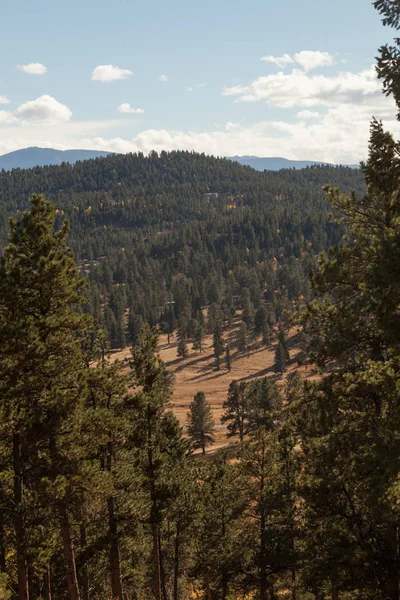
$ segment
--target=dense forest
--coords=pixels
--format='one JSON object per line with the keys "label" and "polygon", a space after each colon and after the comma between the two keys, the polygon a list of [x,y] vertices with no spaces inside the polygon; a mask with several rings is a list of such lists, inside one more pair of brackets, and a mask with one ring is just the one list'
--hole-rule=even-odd
{"label": "dense forest", "polygon": [[[280,597],[295,600],[399,600],[400,590],[400,200],[400,145],[378,120],[372,120],[368,161],[357,171],[319,167],[300,172],[258,173],[227,161],[186,153],[120,157],[0,175],[3,247],[0,270],[0,599],[5,600],[275,600]],[[223,356],[229,370],[232,357],[224,344],[223,326],[237,314],[243,321],[237,346],[244,352],[249,335],[265,344],[272,329],[276,338],[276,374],[251,381],[231,381],[222,419],[232,444],[211,454],[215,426],[209,400],[200,389],[191,403],[185,432],[170,408],[174,383],[158,353],[158,333],[178,332],[178,351],[182,357],[189,339],[200,353],[205,328],[212,332],[216,371]],[[380,49],[377,68],[385,90],[400,108],[400,39]],[[301,328],[305,363],[314,366],[313,378],[294,372],[282,379],[288,354],[286,335],[290,322]],[[400,30],[400,7],[391,0],[374,2],[386,24]],[[114,360],[110,349],[124,345],[129,336],[130,358],[124,363]],[[17,214],[6,226],[7,214]]]}
{"label": "dense forest", "polygon": [[68,165],[4,172],[0,175],[0,239],[5,243],[8,217],[25,208],[30,194],[41,191],[55,205],[57,227],[67,216],[71,225],[70,242],[81,269],[90,282],[90,310],[108,333],[113,349],[135,342],[142,324],[159,325],[164,333],[171,333],[179,326],[184,336],[192,337],[202,318],[200,314],[202,308],[211,305],[213,315],[222,305],[225,316],[238,309],[245,309],[250,330],[254,329],[252,316],[267,300],[271,324],[279,319],[280,314],[300,298],[309,298],[309,271],[316,266],[316,258],[320,252],[339,242],[344,230],[330,220],[322,186],[328,183],[345,191],[363,192],[364,185],[360,171],[342,167],[315,167],[299,171],[290,170],[260,173],[227,160],[186,152],[115,156]]}

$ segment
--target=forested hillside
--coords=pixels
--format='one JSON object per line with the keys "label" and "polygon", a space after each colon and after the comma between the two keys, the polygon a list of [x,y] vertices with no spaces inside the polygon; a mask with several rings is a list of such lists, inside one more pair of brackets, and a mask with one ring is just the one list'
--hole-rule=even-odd
{"label": "forested hillside", "polygon": [[134,341],[142,323],[158,324],[168,333],[174,330],[179,319],[184,315],[186,321],[197,318],[201,307],[218,304],[223,300],[227,312],[234,306],[255,312],[267,297],[271,313],[280,312],[299,297],[308,297],[308,272],[314,265],[317,254],[339,241],[343,233],[340,227],[330,222],[328,214],[329,209],[321,187],[327,183],[347,191],[363,192],[364,186],[359,170],[340,167],[314,167],[298,172],[288,170],[277,173],[260,173],[230,161],[187,152],[173,152],[149,155],[117,155],[68,165],[4,172],[0,175],[0,234],[3,245],[6,239],[8,216],[26,208],[30,193],[42,192],[56,206],[57,226],[67,217],[71,225],[70,241],[76,256],[91,284],[89,293],[93,313],[109,332],[113,348],[122,347],[126,341],[124,322],[129,319],[129,341]]}

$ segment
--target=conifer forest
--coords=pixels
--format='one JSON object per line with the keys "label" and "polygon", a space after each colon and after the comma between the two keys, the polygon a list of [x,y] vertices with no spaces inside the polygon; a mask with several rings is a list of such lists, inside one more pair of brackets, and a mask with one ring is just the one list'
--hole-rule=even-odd
{"label": "conifer forest", "polygon": [[[0,171],[0,600],[400,600],[400,142],[371,114],[368,159],[358,168],[325,165],[262,172],[229,160],[189,151],[117,154],[70,164]],[[212,392],[199,386],[186,403],[184,422],[176,412],[177,373],[186,368],[189,356],[201,362],[206,351],[212,354],[212,376],[229,378],[221,418],[215,416]],[[394,118],[400,119],[400,39],[379,48],[376,67],[383,93],[394,100]],[[261,376],[235,379],[235,362],[267,348],[273,363]],[[375,0],[374,7],[390,35],[400,30],[399,0]],[[174,370],[160,356],[161,345],[174,354]]]}

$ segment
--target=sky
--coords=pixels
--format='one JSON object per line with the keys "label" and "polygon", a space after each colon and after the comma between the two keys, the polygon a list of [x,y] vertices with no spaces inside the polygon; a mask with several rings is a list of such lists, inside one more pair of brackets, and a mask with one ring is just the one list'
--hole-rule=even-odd
{"label": "sky", "polygon": [[183,149],[223,156],[243,155],[270,156],[341,163],[355,163],[366,157],[371,116],[383,119],[389,129],[398,134],[393,101],[384,96],[375,75],[374,64],[378,47],[394,38],[394,32],[382,26],[379,16],[368,0],[211,0],[150,0],[139,2],[135,0],[71,0],[64,2],[49,0],[20,0],[7,3],[0,25],[0,154],[34,145],[61,149],[80,148],[126,152]]}

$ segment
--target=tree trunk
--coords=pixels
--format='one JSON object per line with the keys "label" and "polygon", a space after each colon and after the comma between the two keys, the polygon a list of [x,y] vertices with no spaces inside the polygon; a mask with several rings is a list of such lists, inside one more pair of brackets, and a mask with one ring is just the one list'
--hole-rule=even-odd
{"label": "tree trunk", "polygon": [[210,585],[210,579],[209,570],[207,570],[206,577],[206,584],[207,596],[207,600],[212,600],[212,597]]}
{"label": "tree trunk", "polygon": [[110,496],[107,501],[108,505],[109,524],[110,542],[110,564],[111,574],[112,596],[113,600],[123,600],[123,592],[121,579],[120,556],[118,542],[118,533],[115,515],[115,505],[113,496]]}
{"label": "tree trunk", "polygon": [[14,503],[15,513],[14,524],[16,543],[17,572],[18,574],[18,600],[29,600],[28,564],[26,554],[25,518],[23,504],[23,468],[21,435],[18,431],[14,431],[13,436],[13,458],[14,480]]}
{"label": "tree trunk", "polygon": [[49,563],[43,577],[44,599],[47,600],[52,600],[51,587],[51,574],[50,565]]}
{"label": "tree trunk", "polygon": [[6,554],[5,541],[4,518],[4,514],[2,510],[0,510],[0,573],[6,573]]}
{"label": "tree trunk", "polygon": [[229,591],[228,584],[228,577],[225,572],[224,574],[223,572],[222,579],[222,600],[226,600]]}
{"label": "tree trunk", "polygon": [[179,590],[179,563],[180,541],[180,537],[181,521],[178,517],[175,539],[174,550],[174,581],[173,600],[179,600],[178,596]]}
{"label": "tree trunk", "polygon": [[266,526],[265,521],[265,517],[262,513],[260,521],[260,600],[267,600],[267,589],[268,591],[267,578],[266,559],[265,555],[266,553],[265,544],[265,528]]}
{"label": "tree trunk", "polygon": [[398,563],[398,531],[396,526],[394,526],[387,532],[386,538],[388,549],[389,559],[387,575],[387,597],[391,600],[399,600],[399,575],[397,563]]}
{"label": "tree trunk", "polygon": [[161,539],[160,532],[158,529],[158,552],[160,568],[161,585],[163,600],[168,600],[167,596],[166,583],[165,573],[163,565],[163,557],[161,543]]}
{"label": "tree trunk", "polygon": [[154,522],[152,525],[153,547],[154,574],[154,588],[155,596],[156,600],[162,600],[161,589],[161,575],[159,555],[157,526]]}
{"label": "tree trunk", "polygon": [[64,501],[60,501],[58,505],[58,511],[64,551],[64,556],[67,569],[67,583],[70,600],[80,600],[80,594],[78,584],[75,559],[75,555],[68,516],[65,503]]}
{"label": "tree trunk", "polygon": [[296,569],[294,568],[292,568],[291,579],[292,577],[292,595],[291,593],[292,600],[296,600]]}
{"label": "tree trunk", "polygon": [[[89,579],[88,566],[87,562],[84,563],[81,569],[82,576],[81,574],[82,588],[82,600],[89,600]],[[87,543],[86,530],[86,526],[81,524],[80,529],[80,544],[82,551],[86,547]]]}
{"label": "tree trunk", "polygon": [[339,593],[337,587],[336,582],[332,581],[331,595],[331,599],[334,600],[339,600]]}

